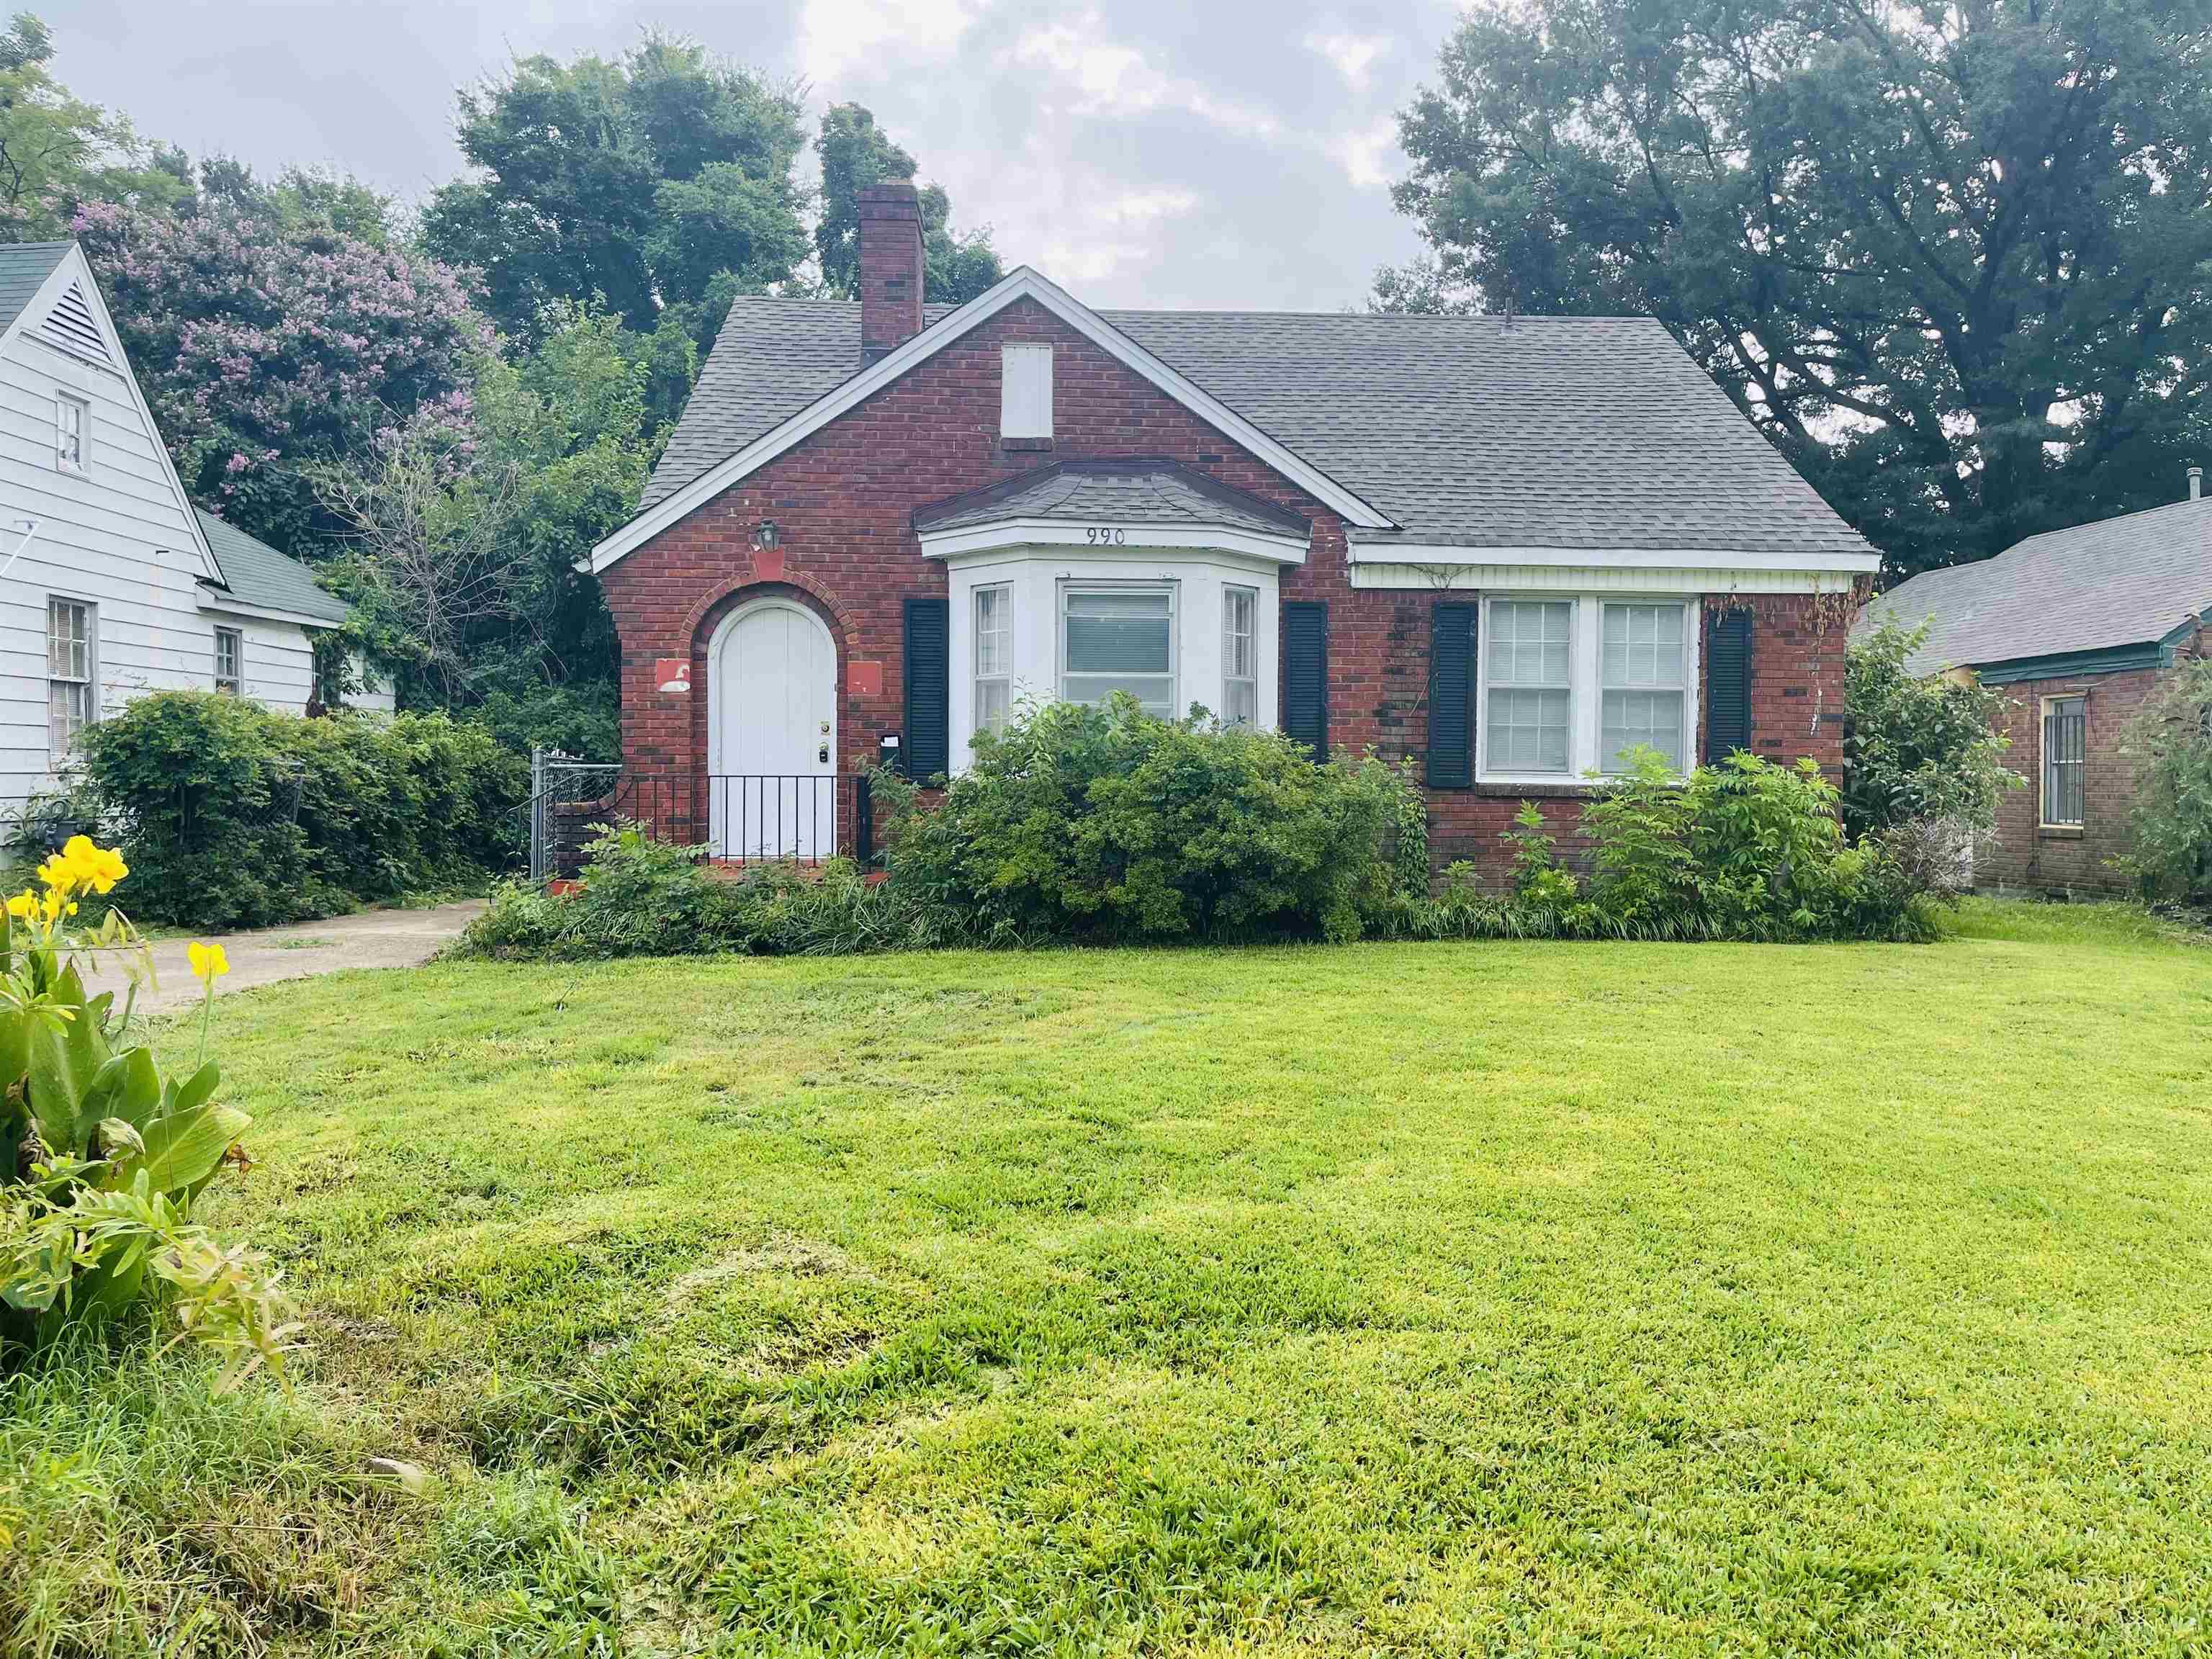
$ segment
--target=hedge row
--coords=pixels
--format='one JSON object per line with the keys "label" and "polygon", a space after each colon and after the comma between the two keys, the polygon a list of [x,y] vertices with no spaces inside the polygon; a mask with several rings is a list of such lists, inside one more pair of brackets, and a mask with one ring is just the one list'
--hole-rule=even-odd
{"label": "hedge row", "polygon": [[131,867],[131,909],[137,921],[218,929],[309,920],[408,895],[483,885],[521,858],[528,766],[482,731],[437,715],[343,714],[316,720],[272,711],[240,697],[177,690],[144,696],[83,733],[84,767],[71,808],[112,826]]}

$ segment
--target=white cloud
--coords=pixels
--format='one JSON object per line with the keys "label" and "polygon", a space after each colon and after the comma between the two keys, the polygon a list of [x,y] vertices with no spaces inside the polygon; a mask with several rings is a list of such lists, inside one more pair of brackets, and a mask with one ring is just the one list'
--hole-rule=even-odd
{"label": "white cloud", "polygon": [[1306,49],[1334,64],[1355,93],[1365,90],[1373,64],[1393,51],[1395,44],[1389,37],[1316,31],[1308,33],[1302,41]]}
{"label": "white cloud", "polygon": [[1352,185],[1364,191],[1386,188],[1397,175],[1402,158],[1397,146],[1397,127],[1394,119],[1384,118],[1365,129],[1339,135],[1331,149]]}
{"label": "white cloud", "polygon": [[1170,76],[1154,66],[1141,52],[1114,40],[1109,25],[1093,9],[1073,20],[1024,33],[1012,49],[1012,61],[1048,77],[1037,87],[1038,102],[1073,115],[1130,118],[1166,109],[1188,112],[1239,136],[1269,138],[1279,134],[1279,123],[1267,111],[1214,94],[1196,81]]}
{"label": "white cloud", "polygon": [[951,57],[985,8],[975,0],[805,0],[799,20],[798,51],[800,69],[817,88],[831,91],[852,71],[873,61],[905,70]]}

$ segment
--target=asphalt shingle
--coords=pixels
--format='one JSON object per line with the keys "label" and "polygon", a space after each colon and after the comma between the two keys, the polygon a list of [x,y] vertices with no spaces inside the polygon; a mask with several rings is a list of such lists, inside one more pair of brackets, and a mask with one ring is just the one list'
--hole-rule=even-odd
{"label": "asphalt shingle", "polygon": [[[228,596],[243,605],[310,617],[335,625],[345,623],[351,611],[346,602],[317,585],[307,567],[197,507],[196,514],[226,578]],[[217,591],[214,602],[220,605],[222,594]]]}
{"label": "asphalt shingle", "polygon": [[73,245],[67,240],[0,245],[0,331],[11,325]]}
{"label": "asphalt shingle", "polygon": [[[1401,532],[1356,532],[1360,543],[1401,541],[1473,547],[1869,553],[1871,547],[1837,516],[1656,321],[1647,319],[1445,317],[1387,314],[1103,311],[1101,318],[1400,523]],[[745,298],[737,301],[646,495],[651,507],[860,370],[857,302]]]}
{"label": "asphalt shingle", "polygon": [[1914,628],[1927,621],[1930,632],[1908,665],[1920,672],[2158,642],[2191,617],[2212,609],[2212,500],[2185,502],[2029,538],[1987,561],[1923,573],[1875,599],[1863,613],[1855,632],[1860,638],[1886,617]]}
{"label": "asphalt shingle", "polygon": [[1206,525],[1276,535],[1305,536],[1310,525],[1297,514],[1168,460],[1121,459],[1069,462],[1051,465],[915,512],[915,529],[939,532],[1012,519],[1152,526]]}

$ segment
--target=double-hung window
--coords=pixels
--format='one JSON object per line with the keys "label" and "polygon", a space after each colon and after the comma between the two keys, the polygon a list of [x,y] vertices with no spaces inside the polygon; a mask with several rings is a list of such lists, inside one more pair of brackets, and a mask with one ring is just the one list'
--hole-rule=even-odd
{"label": "double-hung window", "polygon": [[1165,586],[1066,586],[1061,589],[1060,697],[1069,702],[1103,704],[1114,691],[1128,691],[1152,714],[1171,719],[1176,709],[1176,635],[1174,589]]}
{"label": "double-hung window", "polygon": [[217,626],[214,630],[214,688],[217,692],[242,696],[242,634],[238,629]]}
{"label": "double-hung window", "polygon": [[2041,823],[2049,828],[2080,828],[2086,819],[2086,698],[2077,696],[2045,699],[2043,703],[2043,750]]}
{"label": "double-hung window", "polygon": [[1258,590],[1229,584],[1224,587],[1223,673],[1222,719],[1226,725],[1257,725],[1257,661],[1255,633],[1258,606]]}
{"label": "double-hung window", "polygon": [[1001,584],[975,589],[974,728],[977,732],[1003,731],[1011,710],[1012,644],[1012,586]]}
{"label": "double-hung window", "polygon": [[89,407],[87,400],[67,392],[57,392],[55,405],[55,460],[58,470],[82,474],[86,469],[89,422]]}
{"label": "double-hung window", "polygon": [[1574,705],[1572,678],[1573,605],[1571,601],[1498,599],[1489,604],[1483,716],[1486,738],[1486,769],[1495,773],[1517,775],[1567,774],[1571,768]]}
{"label": "double-hung window", "polygon": [[93,606],[84,602],[50,597],[48,609],[50,754],[57,763],[68,757],[77,734],[97,717],[95,690],[95,638]]}
{"label": "double-hung window", "polygon": [[1646,746],[1664,756],[1672,771],[1682,772],[1688,747],[1685,605],[1606,602],[1601,605],[1601,713],[1598,769],[1609,775],[1627,771],[1630,753]]}

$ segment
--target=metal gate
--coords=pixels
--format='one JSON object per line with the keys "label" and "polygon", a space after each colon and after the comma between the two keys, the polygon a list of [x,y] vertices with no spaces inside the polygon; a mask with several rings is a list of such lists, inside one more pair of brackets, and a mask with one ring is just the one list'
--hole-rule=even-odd
{"label": "metal gate", "polygon": [[[541,886],[557,877],[573,876],[581,863],[583,848],[593,824],[610,821],[621,769],[617,764],[585,762],[561,751],[539,748],[532,751],[531,797],[527,805],[532,883]],[[595,817],[591,808],[605,802],[608,814]]]}

